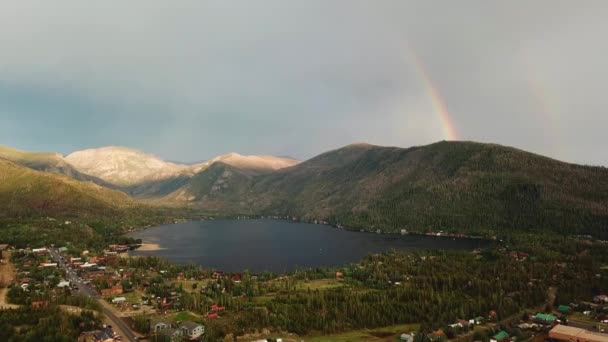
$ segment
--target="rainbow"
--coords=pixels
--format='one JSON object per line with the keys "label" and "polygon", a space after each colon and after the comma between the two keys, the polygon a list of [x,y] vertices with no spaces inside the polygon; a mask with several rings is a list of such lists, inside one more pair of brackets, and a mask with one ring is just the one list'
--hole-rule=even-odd
{"label": "rainbow", "polygon": [[433,82],[428,71],[424,63],[412,49],[407,49],[408,51],[409,58],[415,70],[425,89],[425,91],[429,99],[434,111],[438,115],[441,125],[442,125],[443,135],[446,140],[458,140],[459,136],[455,125],[447,108],[447,106],[437,87]]}

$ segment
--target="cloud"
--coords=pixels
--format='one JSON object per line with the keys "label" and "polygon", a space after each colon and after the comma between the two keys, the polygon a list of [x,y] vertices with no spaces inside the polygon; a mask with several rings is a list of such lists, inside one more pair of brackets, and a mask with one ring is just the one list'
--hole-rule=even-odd
{"label": "cloud", "polygon": [[[606,165],[608,152],[598,148],[608,116],[602,112],[608,103],[603,91],[608,74],[605,64],[608,5],[601,1],[589,1],[583,7],[568,1],[504,2],[471,1],[442,3],[390,1],[268,1],[250,2],[192,1],[148,1],[84,3],[80,1],[24,1],[0,3],[0,91],[0,125],[11,128],[12,136],[2,135],[0,143],[32,149],[57,149],[61,152],[109,144],[134,146],[170,159],[198,160],[233,150],[243,153],[268,153],[306,158],[331,148],[357,141],[404,146],[417,145],[443,139],[441,124],[407,55],[408,46],[423,59],[463,138],[508,144],[570,161]],[[18,100],[6,93],[19,94]]]}

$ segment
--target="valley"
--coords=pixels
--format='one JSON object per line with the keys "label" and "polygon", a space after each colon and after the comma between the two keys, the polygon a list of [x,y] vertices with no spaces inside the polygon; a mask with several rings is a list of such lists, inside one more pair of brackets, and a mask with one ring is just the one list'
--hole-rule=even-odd
{"label": "valley", "polygon": [[[24,317],[43,315],[98,325],[101,320],[89,317],[91,309],[114,319],[122,337],[145,336],[156,342],[167,338],[168,333],[199,325],[204,327],[203,340],[276,338],[319,341],[393,340],[412,332],[419,341],[468,340],[488,341],[501,332],[525,341],[546,335],[551,325],[539,324],[539,317],[571,318],[558,310],[564,305],[571,307],[573,322],[586,314],[592,322],[604,320],[605,305],[586,305],[607,288],[608,172],[605,168],[569,164],[504,146],[466,142],[442,142],[408,149],[360,144],[347,146],[301,162],[291,159],[230,154],[192,165],[166,162],[141,152],[115,146],[66,156],[1,149],[0,160],[0,243],[14,250],[9,260],[15,265],[16,279],[4,289],[9,303]],[[79,314],[61,311],[62,304],[87,309]],[[72,260],[60,268],[52,266],[58,260]],[[549,291],[556,305],[546,304]],[[22,336],[20,331],[8,329],[7,334]],[[155,331],[156,322],[170,328]],[[64,280],[70,283],[69,288],[56,286]],[[83,329],[65,329],[75,336]],[[459,239],[468,235],[484,239]],[[46,329],[29,325],[34,332]],[[136,250],[143,243],[150,247]]]}

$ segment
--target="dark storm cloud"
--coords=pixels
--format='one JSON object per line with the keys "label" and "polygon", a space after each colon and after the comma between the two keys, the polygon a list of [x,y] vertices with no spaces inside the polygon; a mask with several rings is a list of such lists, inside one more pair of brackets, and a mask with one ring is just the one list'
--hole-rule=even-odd
{"label": "dark storm cloud", "polygon": [[230,151],[309,157],[327,149],[359,141],[388,145],[411,146],[444,139],[442,125],[410,60],[411,50],[425,62],[430,77],[444,99],[461,139],[503,143],[569,161],[607,165],[608,151],[602,148],[608,120],[605,91],[608,68],[605,64],[608,5],[603,1],[532,1],[489,2],[485,1],[307,1],[179,1],[107,1],[95,3],[78,1],[24,1],[0,3],[0,143],[35,150],[56,150],[63,152],[105,145],[128,145],[174,160],[199,160]]}

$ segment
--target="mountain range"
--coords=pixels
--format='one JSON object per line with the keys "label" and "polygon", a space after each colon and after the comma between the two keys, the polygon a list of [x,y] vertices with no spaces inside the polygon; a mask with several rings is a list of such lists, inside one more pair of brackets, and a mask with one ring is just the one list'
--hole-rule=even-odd
{"label": "mountain range", "polygon": [[[129,207],[133,203],[158,206],[177,206],[217,215],[288,215],[307,220],[319,219],[357,229],[392,231],[404,229],[419,231],[438,230],[477,232],[506,229],[535,230],[540,229],[566,233],[590,233],[608,235],[608,169],[566,163],[513,148],[498,145],[469,142],[440,142],[430,145],[407,148],[355,144],[327,152],[303,162],[288,158],[268,156],[244,156],[232,153],[191,165],[168,162],[146,153],[123,147],[107,147],[76,152],[64,157],[55,153],[34,153],[0,147],[0,180],[9,179],[13,187],[0,187],[0,205],[5,204],[21,213],[34,213],[46,205],[62,208],[59,213],[77,213],[82,196],[88,195],[87,208]],[[35,201],[37,191],[47,202],[43,205]],[[21,172],[28,177],[17,177]]]}

